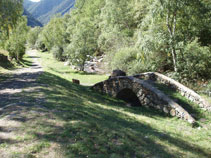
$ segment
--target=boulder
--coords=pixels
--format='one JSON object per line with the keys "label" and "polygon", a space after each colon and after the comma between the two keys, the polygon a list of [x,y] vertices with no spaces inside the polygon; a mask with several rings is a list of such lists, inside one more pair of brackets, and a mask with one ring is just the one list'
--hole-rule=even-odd
{"label": "boulder", "polygon": [[120,70],[113,70],[113,71],[110,77],[124,76],[126,76],[126,73],[124,71]]}

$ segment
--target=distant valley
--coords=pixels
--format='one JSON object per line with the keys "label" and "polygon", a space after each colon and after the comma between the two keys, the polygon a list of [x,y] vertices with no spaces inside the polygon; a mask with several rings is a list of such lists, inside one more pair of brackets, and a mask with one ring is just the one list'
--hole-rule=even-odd
{"label": "distant valley", "polygon": [[69,11],[70,9],[74,7],[75,1],[76,0],[42,0],[39,2],[33,2],[29,0],[24,0],[24,15],[29,15],[28,18],[29,24],[30,26],[34,26],[36,23],[36,26],[42,26],[38,23],[40,22],[43,25],[47,24],[54,15],[59,14],[63,15]]}

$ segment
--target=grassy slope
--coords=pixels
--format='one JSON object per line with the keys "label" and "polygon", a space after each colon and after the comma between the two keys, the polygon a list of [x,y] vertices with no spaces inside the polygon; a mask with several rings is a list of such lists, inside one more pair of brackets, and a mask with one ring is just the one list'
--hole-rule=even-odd
{"label": "grassy slope", "polygon": [[[25,122],[21,132],[21,136],[17,136],[16,141],[20,141],[24,142],[25,146],[21,145],[22,151],[13,153],[15,158],[23,154],[27,157],[54,157],[83,158],[87,157],[92,158],[172,158],[176,157],[193,158],[208,158],[211,153],[211,145],[210,140],[211,132],[211,127],[207,126],[201,129],[193,128],[186,122],[175,118],[170,118],[160,113],[140,107],[128,107],[122,102],[110,97],[101,95],[92,91],[86,86],[76,85],[71,82],[72,78],[80,79],[82,84],[87,85],[93,84],[106,78],[106,76],[91,75],[81,74],[71,70],[62,63],[52,59],[51,55],[40,53],[42,64],[45,71],[39,79],[42,93],[45,98],[46,113],[41,112],[37,114],[33,111],[27,110],[26,119],[28,114],[31,119]],[[38,97],[36,92],[26,92],[21,95],[33,103]],[[0,148],[4,148],[8,151],[8,144],[1,144]],[[33,120],[33,115],[37,116]]]}
{"label": "grassy slope", "polygon": [[[171,89],[167,86],[163,84],[159,83],[156,83],[155,85],[158,89],[162,91],[166,94],[171,98],[174,100],[186,110],[192,115],[193,115],[193,116],[199,124],[201,123],[200,120],[202,118],[207,120],[206,124],[211,124],[211,117],[210,113],[206,112],[199,107],[199,105],[194,103],[187,99],[178,92],[175,91]],[[207,97],[206,99],[209,101]]]}
{"label": "grassy slope", "polygon": [[40,54],[42,57],[42,63],[45,68],[45,72],[40,79],[40,82],[50,85],[44,90],[47,95],[47,106],[52,109],[55,109],[63,112],[57,115],[58,119],[65,122],[61,133],[57,133],[53,130],[50,134],[46,134],[44,137],[50,141],[54,140],[57,136],[61,141],[62,148],[67,155],[71,157],[84,157],[86,156],[93,157],[160,157],[164,158],[171,157],[207,157],[211,154],[210,131],[210,125],[201,130],[192,128],[185,122],[174,118],[170,118],[166,117],[161,114],[142,108],[131,108],[125,107],[124,103],[109,97],[98,94],[93,92],[87,87],[75,85],[70,82],[71,78],[76,78],[81,80],[82,84],[90,85],[102,80],[106,77],[105,76],[89,75],[84,75],[73,71],[66,67],[61,63],[54,61],[50,55],[46,54]]}
{"label": "grassy slope", "polygon": [[[20,64],[17,64],[14,60],[13,62],[7,61],[0,61],[0,82],[5,80],[12,76],[12,71],[13,71],[18,68],[27,67],[29,67],[31,62],[31,60],[30,62],[27,58],[27,55],[25,55],[23,59],[21,59],[23,60],[18,63]],[[0,49],[0,54],[4,54],[2,55],[7,56],[10,54],[7,51],[3,50]]]}

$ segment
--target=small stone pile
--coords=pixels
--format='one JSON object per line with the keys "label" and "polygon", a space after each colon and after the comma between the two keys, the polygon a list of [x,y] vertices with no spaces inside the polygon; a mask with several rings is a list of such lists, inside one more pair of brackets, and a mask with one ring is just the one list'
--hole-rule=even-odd
{"label": "small stone pile", "polygon": [[97,57],[93,57],[90,61],[86,61],[85,64],[85,70],[84,68],[85,72],[92,73],[103,73],[104,71],[101,67],[103,63],[104,56],[99,56]]}

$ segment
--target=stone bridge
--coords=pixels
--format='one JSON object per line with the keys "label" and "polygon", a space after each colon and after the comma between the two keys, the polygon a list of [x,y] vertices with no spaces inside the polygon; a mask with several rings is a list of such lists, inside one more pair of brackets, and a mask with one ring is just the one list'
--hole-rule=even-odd
{"label": "stone bridge", "polygon": [[[132,76],[123,76],[113,77],[109,79],[99,83],[95,84],[92,88],[92,89],[102,93],[104,94],[108,94],[114,97],[116,97],[125,101],[128,103],[132,104],[134,106],[139,106],[139,105],[147,107],[151,107],[160,111],[162,111],[172,116],[175,116],[187,121],[192,124],[195,123],[195,119],[182,107],[173,100],[166,95],[155,87],[154,87],[152,83],[154,79],[160,79],[164,76],[159,77],[155,77],[159,75],[159,73],[158,73],[145,73],[140,75]],[[168,85],[174,86],[173,85],[168,82]],[[166,75],[165,77],[164,77],[166,82]]]}

